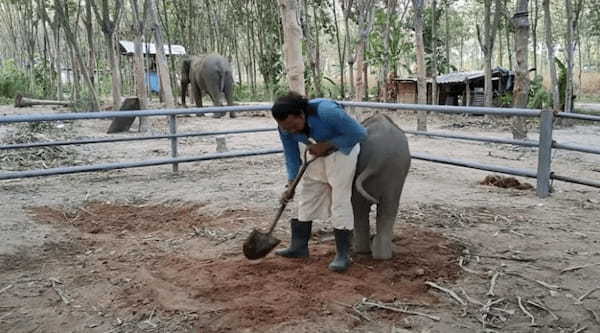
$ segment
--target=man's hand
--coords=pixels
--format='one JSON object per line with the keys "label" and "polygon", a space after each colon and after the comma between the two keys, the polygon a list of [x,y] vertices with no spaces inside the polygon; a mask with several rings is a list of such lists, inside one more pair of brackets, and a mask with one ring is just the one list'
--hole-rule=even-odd
{"label": "man's hand", "polygon": [[293,199],[294,195],[295,195],[295,191],[292,191],[291,186],[292,188],[293,181],[288,181],[288,183],[286,187],[286,189],[282,194],[280,198],[280,203],[282,204],[286,204]]}
{"label": "man's hand", "polygon": [[313,155],[318,157],[322,156],[326,156],[334,150],[335,150],[335,146],[327,142],[319,142],[321,143],[310,144],[308,147],[309,153]]}

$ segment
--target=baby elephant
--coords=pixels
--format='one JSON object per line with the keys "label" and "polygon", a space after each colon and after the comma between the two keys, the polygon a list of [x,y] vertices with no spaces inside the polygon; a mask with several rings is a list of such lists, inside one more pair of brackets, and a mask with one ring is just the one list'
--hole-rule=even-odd
{"label": "baby elephant", "polygon": [[[361,144],[352,196],[352,202],[354,213],[354,248],[357,253],[371,253],[374,259],[390,259],[392,255],[393,226],[396,219],[399,203],[406,177],[410,167],[411,160],[407,138],[402,130],[388,117],[380,113],[365,120],[362,124],[367,128],[368,134],[367,139]],[[372,204],[377,204],[376,233],[371,242],[369,222],[369,214]]]}
{"label": "baby elephant", "polygon": [[[181,76],[181,89],[182,105],[186,107],[185,97],[187,92],[188,84],[191,84],[192,95],[198,107],[202,107],[202,93],[207,92],[215,106],[222,106],[224,98],[229,106],[233,105],[233,94],[234,84],[231,66],[225,57],[215,54],[210,54],[196,57],[192,57],[183,61]],[[223,116],[223,113],[216,113],[214,117],[219,118]],[[230,117],[234,118],[235,114],[230,111]]]}

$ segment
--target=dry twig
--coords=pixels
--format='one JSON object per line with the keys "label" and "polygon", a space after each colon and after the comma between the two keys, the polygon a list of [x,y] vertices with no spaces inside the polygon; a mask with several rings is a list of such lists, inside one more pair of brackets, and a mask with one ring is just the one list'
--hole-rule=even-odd
{"label": "dry twig", "polygon": [[581,304],[584,299],[589,296],[596,291],[600,290],[600,287],[595,287],[590,290],[577,299],[576,304]]}
{"label": "dry twig", "polygon": [[56,279],[52,278],[48,279],[50,280],[52,284],[52,288],[54,289],[57,294],[61,299],[64,304],[69,305],[70,303],[70,301],[56,285],[57,283],[62,284],[61,282]]}
{"label": "dry twig", "polygon": [[495,286],[498,278],[500,274],[500,272],[495,272],[491,280],[490,287],[488,291],[487,296],[495,296],[494,291]]}
{"label": "dry twig", "polygon": [[459,267],[465,271],[469,273],[477,275],[481,277],[488,277],[490,274],[490,272],[486,272],[478,271],[470,269],[465,266],[464,265],[464,257],[461,256],[459,259]]}
{"label": "dry twig", "polygon": [[0,294],[1,294],[7,290],[8,290],[14,286],[11,284],[7,286],[0,290]]}
{"label": "dry twig", "polygon": [[577,266],[568,267],[562,270],[561,270],[560,274],[562,274],[568,272],[574,271],[585,268],[595,266],[600,265],[600,263],[591,263],[593,264],[588,264]]}
{"label": "dry twig", "polygon": [[425,317],[435,321],[440,321],[440,318],[436,316],[431,315],[424,313],[413,311],[408,310],[386,305],[373,302],[371,302],[363,300],[362,304],[389,310],[406,314],[416,315]]}
{"label": "dry twig", "polygon": [[527,316],[531,318],[531,326],[535,326],[535,318],[526,308],[523,304],[522,301],[522,299],[519,295],[517,298],[519,307]]}
{"label": "dry twig", "polygon": [[555,313],[548,308],[541,304],[530,300],[529,299],[526,303],[543,310],[547,312],[556,320],[560,319],[559,318]]}
{"label": "dry twig", "polygon": [[442,291],[446,293],[462,305],[466,305],[465,301],[460,298],[455,292],[449,289],[444,288],[432,282],[426,281],[425,284],[429,286]]}
{"label": "dry twig", "polygon": [[515,272],[505,272],[505,274],[506,274],[522,278],[529,281],[534,282],[542,286],[551,290],[555,290],[564,289],[563,287],[557,285],[553,285],[540,280],[537,280],[530,278],[527,277]]}

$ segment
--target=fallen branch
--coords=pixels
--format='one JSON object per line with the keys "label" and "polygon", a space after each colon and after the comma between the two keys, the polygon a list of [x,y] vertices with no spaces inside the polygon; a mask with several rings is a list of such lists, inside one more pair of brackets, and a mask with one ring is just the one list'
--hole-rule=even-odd
{"label": "fallen branch", "polygon": [[533,262],[537,261],[537,258],[523,258],[516,256],[512,256],[508,257],[508,256],[489,255],[473,254],[473,256],[477,256],[485,258],[499,259],[523,262]]}
{"label": "fallen branch", "polygon": [[465,271],[469,273],[477,275],[483,278],[484,277],[488,277],[490,274],[489,270],[488,272],[486,272],[478,271],[470,269],[465,266],[464,265],[464,257],[461,256],[459,259],[459,267]]}
{"label": "fallen branch", "polygon": [[408,310],[385,305],[373,302],[365,301],[363,299],[362,304],[375,307],[406,314],[422,316],[430,319],[436,321],[440,321],[440,318],[436,316],[431,315],[424,313],[413,311]]}
{"label": "fallen branch", "polygon": [[11,284],[7,286],[0,290],[0,294],[1,294],[6,291],[13,287],[13,285]]}
{"label": "fallen branch", "polygon": [[55,279],[51,278],[49,280],[51,281],[52,285],[52,287],[65,305],[69,305],[70,304],[70,300],[66,297],[60,289],[56,287],[56,284],[61,282]]}
{"label": "fallen branch", "polygon": [[465,301],[460,298],[455,292],[449,289],[444,288],[432,282],[426,281],[425,284],[429,286],[442,291],[446,293],[462,305],[466,305]]}
{"label": "fallen branch", "polygon": [[73,105],[73,103],[69,101],[46,100],[28,98],[21,95],[17,95],[15,99],[15,107],[25,107],[39,105],[58,105],[67,107]]}
{"label": "fallen branch", "polygon": [[585,327],[582,327],[574,331],[573,333],[580,333],[585,331],[586,329],[587,331],[587,326],[583,326]]}
{"label": "fallen branch", "polygon": [[354,318],[358,319],[359,322],[361,320],[361,318],[367,321],[371,321],[371,319],[366,315],[357,309],[355,306],[341,302],[337,301],[332,301],[335,303],[349,308],[353,310],[360,318],[357,318],[353,315],[349,313],[347,314]]}
{"label": "fallen branch", "polygon": [[587,264],[578,266],[574,266],[563,269],[560,273],[561,274],[568,272],[574,271],[585,268],[595,266],[600,265],[600,263],[593,263],[591,264]]}
{"label": "fallen branch", "polygon": [[584,305],[582,305],[583,308],[591,314],[593,318],[596,322],[596,323],[600,325],[600,317],[596,312],[591,309],[588,308]]}
{"label": "fallen branch", "polygon": [[528,300],[526,303],[543,310],[547,312],[556,320],[560,319],[559,318],[557,315],[548,308],[544,306],[541,304]]}
{"label": "fallen branch", "polygon": [[525,307],[522,302],[522,300],[520,296],[517,297],[519,307],[527,316],[531,318],[531,326],[535,326],[535,318]]}
{"label": "fallen branch", "polygon": [[581,304],[584,299],[596,291],[600,290],[600,287],[595,287],[587,292],[577,299],[576,304]]}
{"label": "fallen branch", "polygon": [[515,276],[527,280],[531,282],[534,282],[544,287],[554,291],[562,289],[565,289],[562,287],[557,285],[553,285],[540,280],[532,279],[515,272],[505,272],[505,274]]}
{"label": "fallen branch", "polygon": [[491,280],[490,287],[488,291],[487,296],[495,296],[494,291],[495,286],[498,278],[500,274],[500,272],[496,272],[493,276]]}

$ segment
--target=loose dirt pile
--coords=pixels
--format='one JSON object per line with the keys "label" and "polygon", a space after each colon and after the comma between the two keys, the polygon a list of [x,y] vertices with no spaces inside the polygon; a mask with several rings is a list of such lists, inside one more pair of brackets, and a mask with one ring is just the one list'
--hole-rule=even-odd
{"label": "loose dirt pile", "polygon": [[[204,204],[187,204],[170,205],[148,204],[138,205],[101,202],[93,202],[78,208],[52,207],[32,207],[30,213],[41,222],[74,227],[84,233],[81,239],[81,248],[108,248],[112,254],[88,252],[86,261],[100,277],[120,282],[109,302],[114,309],[123,312],[147,313],[152,312],[164,318],[179,312],[193,312],[197,318],[191,325],[201,331],[235,331],[246,328],[256,330],[267,329],[281,323],[308,318],[334,315],[349,318],[345,313],[353,311],[342,304],[354,304],[367,297],[387,302],[399,300],[432,305],[438,302],[437,298],[429,293],[424,281],[455,280],[458,276],[457,258],[461,250],[459,246],[434,232],[408,225],[401,225],[394,240],[394,258],[389,261],[375,261],[367,256],[355,256],[353,265],[347,274],[332,273],[326,267],[336,253],[330,232],[316,233],[310,245],[311,257],[306,259],[290,260],[271,255],[258,262],[247,261],[241,253],[241,247],[215,258],[208,259],[195,257],[192,244],[200,236],[220,243],[235,236],[235,220],[241,218],[257,220],[264,218],[264,213],[249,211],[228,211],[218,216],[207,216],[203,210]],[[182,241],[168,245],[158,240],[168,238]],[[381,319],[403,316],[399,315],[380,314]],[[122,241],[133,238],[138,241]]]}

